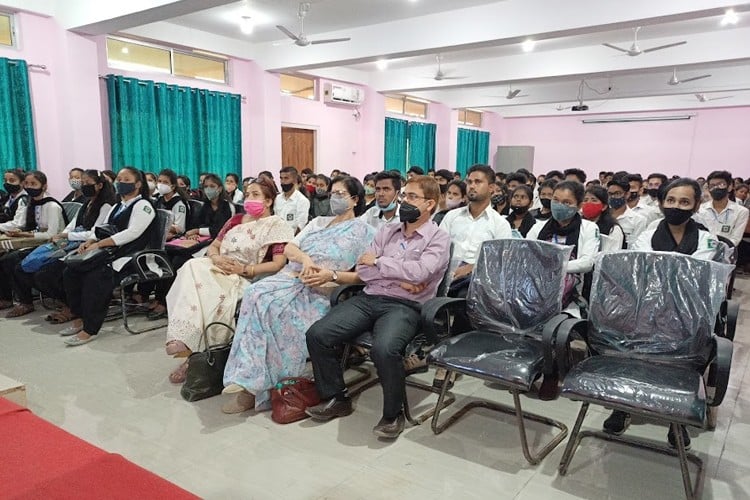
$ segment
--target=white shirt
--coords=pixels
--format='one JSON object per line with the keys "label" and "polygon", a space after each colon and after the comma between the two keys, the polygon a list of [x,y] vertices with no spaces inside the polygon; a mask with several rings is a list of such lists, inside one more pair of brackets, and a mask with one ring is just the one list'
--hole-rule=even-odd
{"label": "white shirt", "polygon": [[234,192],[232,196],[232,203],[235,204],[243,204],[244,200],[244,194],[242,190],[243,189],[237,188]]}
{"label": "white shirt", "polygon": [[[583,219],[581,225],[578,241],[576,258],[569,261],[567,267],[567,273],[585,273],[591,271],[594,265],[594,260],[600,248],[600,234],[597,225],[590,221]],[[540,232],[544,226],[548,221],[540,221],[532,227],[526,237],[526,239],[533,240],[537,240]],[[565,244],[561,241],[560,244]]]}
{"label": "white shirt", "polygon": [[[129,205],[134,204],[126,229],[110,236],[116,246],[120,247],[137,239],[147,230],[156,215],[155,210],[149,201],[145,200],[139,196],[138,196],[127,202],[121,202],[120,211],[125,210]],[[123,257],[114,261],[112,264],[113,269],[118,272],[131,260],[131,257]],[[108,212],[103,224],[106,224],[109,219],[111,214],[117,209],[115,204]],[[95,231],[91,231],[89,239],[96,240]]]}
{"label": "white shirt", "polygon": [[399,205],[397,202],[394,214],[390,219],[387,219],[379,207],[376,203],[363,214],[359,217],[366,223],[377,230],[386,224],[395,223],[400,223],[399,210]]}
{"label": "white shirt", "polygon": [[647,226],[654,221],[663,218],[663,214],[660,209],[657,201],[656,203],[652,203],[649,196],[644,196],[640,198],[639,203],[634,207],[631,210],[639,215],[643,216],[646,220],[646,224]]}
{"label": "white shirt", "polygon": [[702,224],[715,236],[720,236],[728,238],[736,247],[742,239],[750,214],[748,209],[730,200],[724,210],[719,214],[713,207],[713,200],[703,203],[697,213],[693,215],[693,219]]}
{"label": "white shirt", "polygon": [[600,233],[601,245],[601,252],[612,252],[622,250],[625,237],[621,227],[617,225],[614,225],[609,235]]}
{"label": "white shirt", "polygon": [[[691,256],[704,260],[713,260],[717,252],[718,247],[720,243],[713,235],[706,231],[699,230],[699,240],[697,249]],[[652,228],[650,227],[640,235],[638,239],[634,241],[632,250],[653,251],[653,248],[651,244],[652,238],[657,228],[658,224]]]}
{"label": "white shirt", "polygon": [[[64,219],[62,207],[57,203],[51,201],[39,206],[34,207],[35,223],[35,228],[33,232],[35,239],[45,240],[60,233],[64,227]],[[27,223],[26,218],[27,205],[21,200],[18,205],[16,213],[13,221],[9,221],[0,225],[0,231],[4,232],[11,231],[23,231]],[[44,193],[43,197],[49,197],[49,193]]]}
{"label": "white shirt", "polygon": [[97,218],[94,225],[91,230],[76,231],[76,227],[77,217],[70,221],[68,225],[63,232],[67,234],[68,241],[85,241],[93,238],[93,227],[100,226],[106,223],[108,215],[112,207],[110,204],[104,203],[101,207]]}
{"label": "white shirt", "polygon": [[629,249],[630,242],[634,242],[638,237],[646,228],[648,224],[646,218],[626,206],[625,211],[621,215],[617,217],[617,221],[625,235],[625,239]]}
{"label": "white shirt", "polygon": [[308,221],[310,205],[310,200],[295,188],[289,198],[286,198],[285,193],[278,194],[274,202],[274,214],[278,216],[288,224],[295,232],[304,228]]}
{"label": "white shirt", "polygon": [[[25,190],[21,190],[15,197],[23,196],[25,197],[18,201],[15,214],[14,215],[14,219],[1,224],[0,225],[0,232],[17,231],[21,230],[25,227],[26,221],[26,211],[28,199],[28,195],[26,194]],[[9,198],[5,206],[9,207],[13,200]]]}
{"label": "white shirt", "polygon": [[450,235],[453,246],[453,260],[464,262],[468,264],[476,264],[480,248],[484,241],[513,238],[510,225],[505,218],[492,209],[490,203],[479,216],[474,219],[469,210],[469,206],[462,207],[449,211],[445,216],[440,226]]}

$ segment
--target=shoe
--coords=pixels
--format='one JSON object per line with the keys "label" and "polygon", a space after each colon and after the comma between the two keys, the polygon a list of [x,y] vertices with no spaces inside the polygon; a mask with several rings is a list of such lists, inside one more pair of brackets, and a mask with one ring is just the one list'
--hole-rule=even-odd
{"label": "shoe", "polygon": [[166,318],[168,317],[167,310],[165,309],[161,311],[152,310],[147,313],[146,316],[148,320],[153,321],[161,319]]}
{"label": "shoe", "polygon": [[60,336],[70,336],[75,335],[83,329],[83,327],[81,326],[77,326],[73,325],[68,327],[67,327],[62,330],[59,332]]}
{"label": "shoe", "polygon": [[320,422],[325,422],[338,417],[342,417],[350,415],[353,411],[351,399],[339,400],[333,398],[326,402],[323,402],[315,406],[309,407],[304,412],[314,420]]}
{"label": "shoe", "polygon": [[8,319],[14,318],[26,315],[34,311],[34,306],[30,304],[17,304],[4,316]]}
{"label": "shoe", "polygon": [[68,346],[73,347],[83,345],[92,341],[96,339],[97,335],[93,335],[88,338],[82,339],[76,336],[72,336],[63,341]]}
{"label": "shoe", "polygon": [[2,300],[0,300],[0,310],[3,310],[12,308],[14,304],[13,303],[12,301]]}
{"label": "shoe", "polygon": [[[691,444],[691,440],[689,434],[684,426],[680,425],[680,429],[682,434],[685,451],[690,450]],[[667,436],[668,442],[670,447],[676,449],[676,438],[674,434],[671,425]]]}
{"label": "shoe", "polygon": [[616,409],[605,421],[603,425],[603,431],[608,434],[618,436],[623,434],[629,426],[631,422],[630,414]]}
{"label": "shoe", "polygon": [[236,414],[251,410],[255,407],[255,398],[253,394],[243,390],[242,392],[238,392],[229,402],[222,406],[221,411],[226,414]]}
{"label": "shoe", "polygon": [[[435,376],[432,383],[432,387],[437,390],[442,390],[443,385],[445,381],[447,370],[443,368],[438,368],[436,371]],[[453,388],[455,380],[456,380],[459,374],[454,372],[451,376],[448,382],[448,390],[451,390]]]}
{"label": "shoe", "polygon": [[400,414],[396,419],[390,420],[383,418],[382,417],[378,424],[373,428],[373,434],[379,438],[392,439],[396,439],[404,431],[405,425],[405,418],[403,414]]}

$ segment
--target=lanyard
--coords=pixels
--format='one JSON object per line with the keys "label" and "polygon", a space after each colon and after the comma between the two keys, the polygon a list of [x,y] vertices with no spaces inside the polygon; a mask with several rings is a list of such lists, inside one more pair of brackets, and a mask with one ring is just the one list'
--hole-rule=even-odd
{"label": "lanyard", "polygon": [[726,207],[724,213],[724,219],[722,222],[719,217],[720,216],[716,213],[715,209],[712,209],[712,213],[717,223],[725,225],[728,223],[729,213],[729,207]]}

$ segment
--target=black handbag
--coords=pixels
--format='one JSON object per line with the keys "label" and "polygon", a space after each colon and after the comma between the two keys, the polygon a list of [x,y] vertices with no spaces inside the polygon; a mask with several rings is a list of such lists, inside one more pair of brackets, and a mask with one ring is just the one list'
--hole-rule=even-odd
{"label": "black handbag", "polygon": [[[204,351],[192,353],[189,357],[186,378],[180,392],[181,396],[187,401],[192,402],[215,396],[221,393],[224,387],[223,382],[224,371],[229,357],[234,330],[231,326],[220,322],[212,322],[206,326],[203,332],[202,339],[206,347]],[[223,326],[233,333],[228,343],[209,346],[207,330],[214,325]]]}
{"label": "black handbag", "polygon": [[67,267],[78,272],[87,272],[104,266],[110,263],[118,247],[107,247],[105,248],[99,248],[88,251],[82,254],[75,252],[69,253],[63,260]]}

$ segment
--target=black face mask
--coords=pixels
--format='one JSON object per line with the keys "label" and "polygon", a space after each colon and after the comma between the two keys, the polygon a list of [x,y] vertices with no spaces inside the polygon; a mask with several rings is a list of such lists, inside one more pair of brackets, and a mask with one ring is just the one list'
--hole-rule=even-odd
{"label": "black face mask", "polygon": [[35,198],[43,193],[43,190],[40,188],[27,188],[26,191],[28,195],[32,198]]}
{"label": "black face mask", "polygon": [[118,195],[122,196],[126,196],[132,193],[136,190],[136,183],[115,182],[115,188]]}
{"label": "black face mask", "polygon": [[20,192],[21,188],[21,184],[14,184],[4,183],[3,187],[7,193],[12,194],[10,195]]}
{"label": "black face mask", "polygon": [[287,184],[284,183],[280,184],[282,191],[286,193],[289,192],[293,189],[294,185],[293,183],[289,183]]}
{"label": "black face mask", "polygon": [[671,225],[679,225],[683,224],[688,221],[691,217],[693,213],[691,210],[687,210],[676,208],[664,208],[663,211],[666,222]]}
{"label": "black face mask", "polygon": [[633,201],[639,198],[639,196],[638,192],[630,192],[628,197],[628,201]]}
{"label": "black face mask", "polygon": [[84,184],[81,188],[81,191],[84,197],[91,198],[95,196],[96,192],[95,185],[88,184]]}
{"label": "black face mask", "polygon": [[447,193],[448,187],[448,185],[446,184],[441,184],[439,185],[440,193],[443,194]]}
{"label": "black face mask", "polygon": [[543,208],[549,210],[551,206],[551,199],[540,199],[540,202]]}
{"label": "black face mask", "polygon": [[420,218],[421,212],[419,208],[415,206],[405,202],[399,206],[399,218],[401,222],[410,223],[414,223]]}
{"label": "black face mask", "polygon": [[647,191],[648,195],[653,198],[657,198],[658,196],[659,188],[648,188]]}
{"label": "black face mask", "polygon": [[504,204],[506,200],[506,196],[504,195],[496,195],[492,196],[491,201],[491,202],[493,206],[495,206]]}
{"label": "black face mask", "polygon": [[724,199],[728,194],[728,189],[726,188],[717,188],[715,189],[711,189],[710,192],[712,198],[717,201]]}
{"label": "black face mask", "polygon": [[511,209],[516,213],[514,214],[523,215],[528,211],[529,207],[527,206],[517,206],[511,205]]}

